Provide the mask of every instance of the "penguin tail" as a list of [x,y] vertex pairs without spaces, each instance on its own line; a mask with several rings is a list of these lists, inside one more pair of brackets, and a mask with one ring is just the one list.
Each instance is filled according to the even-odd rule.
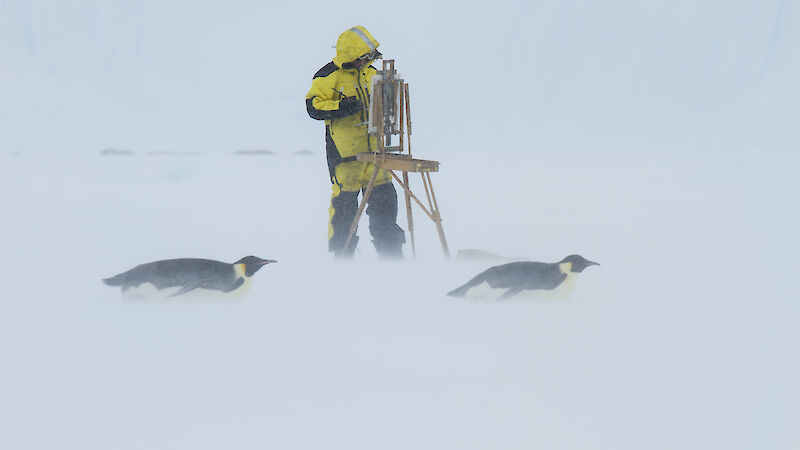
[[447,293],[448,296],[455,297],[464,297],[471,288],[479,284],[484,281],[482,274],[478,275],[465,284],[458,288]]
[[107,285],[110,286],[120,286],[125,283],[125,278],[124,274],[119,274],[112,277],[101,280]]
[[464,285],[458,288],[447,293],[448,296],[455,297],[464,297],[470,286],[467,284]]

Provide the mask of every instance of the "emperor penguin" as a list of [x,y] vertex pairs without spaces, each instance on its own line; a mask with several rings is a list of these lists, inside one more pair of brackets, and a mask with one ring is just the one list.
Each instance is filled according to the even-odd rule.
[[510,263],[491,267],[473,278],[462,286],[448,293],[449,296],[459,297],[508,299],[513,297],[542,298],[562,298],[569,297],[574,289],[576,275],[588,267],[600,264],[587,260],[579,255],[570,255],[557,263],[548,263],[524,261]]
[[251,287],[253,275],[265,265],[276,262],[275,260],[262,259],[255,256],[246,256],[231,264],[208,259],[186,258],[163,260],[142,264],[112,277],[101,280],[107,285],[120,287],[125,298],[150,298],[186,296],[197,297],[240,297],[247,293]]

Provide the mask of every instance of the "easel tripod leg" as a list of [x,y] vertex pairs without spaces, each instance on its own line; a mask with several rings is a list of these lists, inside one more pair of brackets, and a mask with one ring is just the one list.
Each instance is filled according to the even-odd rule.
[[442,221],[438,206],[429,172],[422,173],[423,182],[431,213],[432,218],[435,223],[445,257],[449,258],[450,254],[443,228]]
[[409,188],[409,181],[408,172],[403,172],[404,189],[406,208],[408,227],[411,243],[412,255],[415,259],[416,255],[415,245],[414,228],[411,204],[411,198]]

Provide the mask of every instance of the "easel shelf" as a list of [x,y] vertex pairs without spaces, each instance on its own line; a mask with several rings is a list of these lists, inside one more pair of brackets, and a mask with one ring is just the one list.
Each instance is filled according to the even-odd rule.
[[425,160],[413,158],[410,155],[398,154],[366,153],[356,154],[356,160],[364,162],[380,163],[381,167],[390,170],[395,170],[403,172],[423,173],[428,172],[439,172],[439,161]]

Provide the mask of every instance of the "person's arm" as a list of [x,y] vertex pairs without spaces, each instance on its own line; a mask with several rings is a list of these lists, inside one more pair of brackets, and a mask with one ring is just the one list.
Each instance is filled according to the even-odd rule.
[[350,97],[339,100],[325,100],[315,96],[306,100],[306,108],[310,117],[317,120],[331,120],[346,117],[361,111],[361,101],[354,97]]
[[360,111],[362,106],[360,100],[353,97],[343,98],[340,92],[335,89],[337,76],[336,71],[337,67],[333,63],[329,63],[315,74],[313,79],[311,88],[307,94],[305,99],[307,112],[311,118],[318,120],[329,120],[338,119],[349,116]]

